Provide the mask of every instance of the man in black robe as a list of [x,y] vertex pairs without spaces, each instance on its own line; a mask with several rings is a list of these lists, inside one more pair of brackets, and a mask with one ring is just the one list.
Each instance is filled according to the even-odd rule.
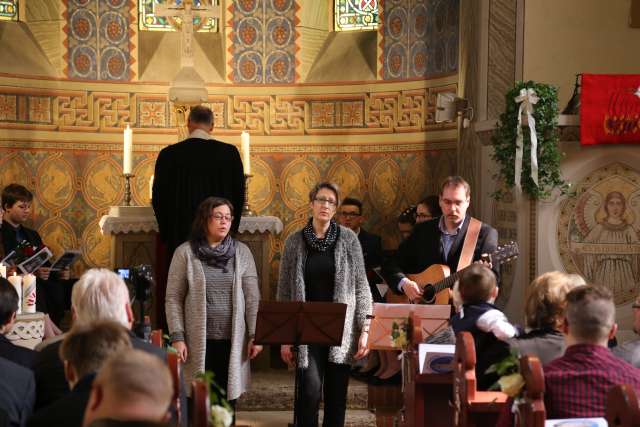
[[234,219],[231,231],[237,231],[243,206],[245,190],[243,167],[238,150],[232,145],[215,140],[209,135],[213,128],[213,112],[206,106],[197,106],[191,109],[188,120],[189,138],[176,144],[168,146],[161,150],[156,161],[152,199],[153,208],[158,222],[161,240],[166,245],[169,261],[176,247],[188,239],[195,212],[201,201],[210,196],[222,197],[230,200],[234,207]]

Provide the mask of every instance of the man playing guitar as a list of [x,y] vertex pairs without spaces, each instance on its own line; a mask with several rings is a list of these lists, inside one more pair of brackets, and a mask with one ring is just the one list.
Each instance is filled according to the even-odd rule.
[[[420,273],[432,265],[441,264],[447,266],[452,273],[456,272],[471,219],[467,214],[467,210],[470,204],[470,194],[471,190],[469,185],[461,176],[450,176],[445,179],[440,188],[439,203],[442,210],[442,216],[422,223],[416,224],[409,238],[402,242],[395,257],[389,259],[383,266],[382,274],[392,291],[399,294],[405,293],[410,302],[416,302],[423,298],[423,289],[424,283],[418,283],[406,276]],[[496,230],[487,224],[482,223],[477,234],[477,240],[471,261],[480,261],[483,254],[490,254],[496,251],[498,243],[498,234]],[[499,282],[499,265],[495,264],[491,267]],[[433,300],[433,295],[425,295],[425,300]]]

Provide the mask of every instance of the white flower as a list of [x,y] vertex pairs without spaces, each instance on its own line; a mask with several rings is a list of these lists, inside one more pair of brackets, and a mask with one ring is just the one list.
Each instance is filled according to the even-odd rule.
[[214,427],[229,427],[233,420],[233,416],[232,412],[228,409],[222,406],[218,405],[211,405],[211,425]]

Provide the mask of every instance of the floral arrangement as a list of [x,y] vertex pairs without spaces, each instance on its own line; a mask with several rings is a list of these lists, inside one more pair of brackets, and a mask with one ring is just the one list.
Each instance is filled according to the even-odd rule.
[[[521,181],[521,190],[533,199],[548,197],[555,188],[563,194],[568,193],[569,185],[561,178],[560,167],[561,153],[558,146],[559,137],[558,126],[558,100],[557,89],[550,85],[528,81],[517,83],[506,95],[506,111],[501,114],[497,128],[492,139],[494,151],[492,158],[498,163],[499,171],[493,177],[504,184],[504,188],[495,192],[492,196],[498,200]],[[536,140],[533,145],[537,147],[533,157],[537,159],[537,170],[535,164],[532,172],[531,152],[532,144],[530,130],[522,130],[521,123],[524,119],[521,100],[523,91],[531,94],[536,98],[531,105]],[[522,141],[521,152],[521,168],[516,168],[518,140]],[[516,178],[516,171],[520,172],[520,177]]]
[[405,349],[409,344],[409,339],[408,335],[409,327],[409,319],[404,320],[399,322],[393,321],[392,325],[391,336],[391,341],[393,346],[399,349]]
[[210,413],[210,425],[213,427],[230,427],[233,421],[233,409],[224,396],[226,395],[226,391],[221,388],[214,380],[214,375],[212,371],[207,371],[199,374],[197,377],[203,379],[208,384],[211,408]]
[[491,373],[495,373],[500,377],[498,381],[491,386],[489,390],[501,391],[513,398],[517,398],[521,396],[525,383],[524,379],[519,371],[519,361],[516,354],[511,354],[504,359],[490,366],[486,371],[487,374]]

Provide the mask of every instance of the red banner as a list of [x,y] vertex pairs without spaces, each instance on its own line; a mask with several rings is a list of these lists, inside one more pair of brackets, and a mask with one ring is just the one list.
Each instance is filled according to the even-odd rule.
[[605,75],[583,74],[582,78],[580,102],[580,137],[582,145],[629,143],[640,143],[640,75]]

